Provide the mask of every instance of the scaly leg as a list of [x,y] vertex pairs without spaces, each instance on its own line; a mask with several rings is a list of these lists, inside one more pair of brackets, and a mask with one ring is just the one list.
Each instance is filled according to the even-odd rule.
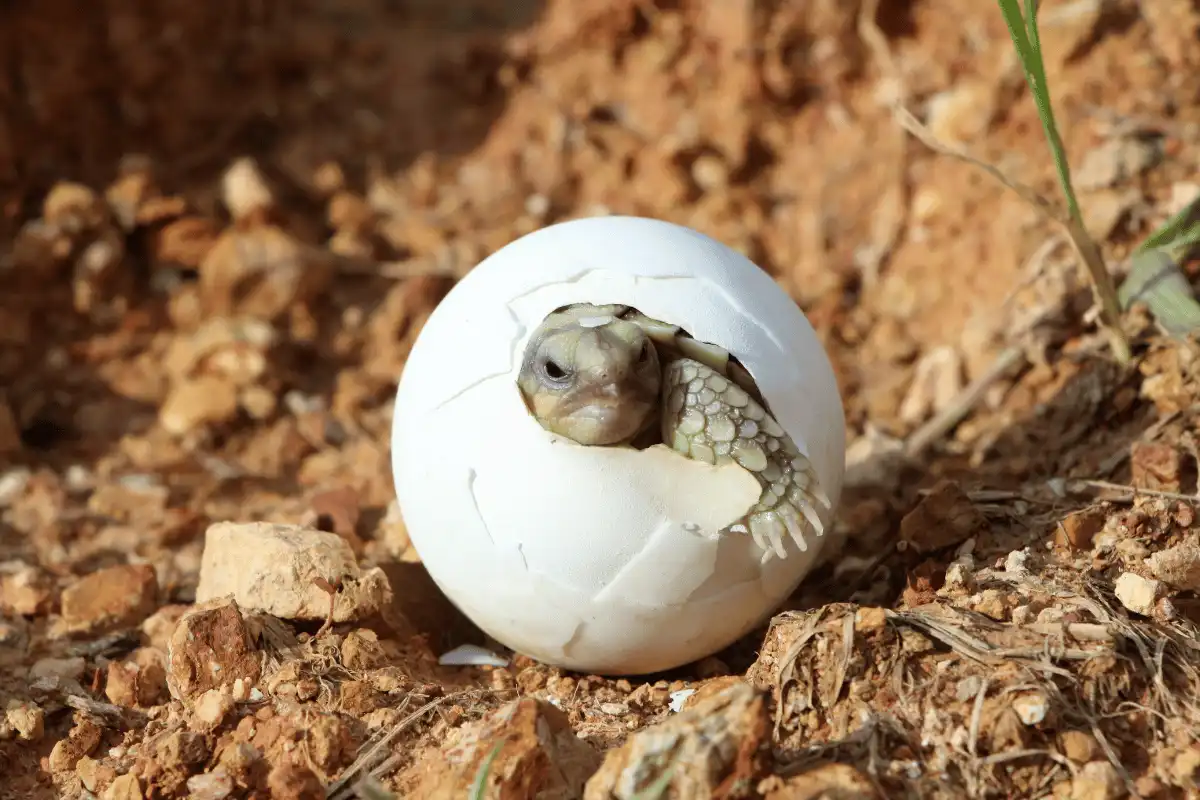
[[681,454],[718,466],[733,460],[755,475],[764,489],[759,500],[742,519],[720,532],[749,534],[763,551],[763,563],[772,557],[787,558],[783,537],[790,536],[802,552],[807,550],[806,534],[823,535],[824,529],[817,506],[830,507],[829,499],[821,489],[811,464],[773,417],[749,394],[720,373],[698,361],[684,357],[665,365],[663,376],[663,441]]

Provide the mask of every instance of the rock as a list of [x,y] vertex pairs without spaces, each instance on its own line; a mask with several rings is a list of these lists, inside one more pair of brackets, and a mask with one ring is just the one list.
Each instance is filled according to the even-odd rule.
[[332,262],[328,255],[299,241],[281,227],[266,224],[232,226],[223,232],[208,251],[199,267],[199,288],[204,308],[211,315],[244,316],[273,321],[295,307],[304,305],[322,291],[332,276]]
[[1019,695],[1012,701],[1012,706],[1022,724],[1029,726],[1037,725],[1044,721],[1049,709],[1049,702],[1045,694],[1038,692],[1028,692]]
[[1085,224],[1090,234],[1098,241],[1105,241],[1119,231],[1121,225],[1136,207],[1144,201],[1141,191],[1136,188],[1120,188],[1118,189],[1103,189],[1092,192],[1087,199],[1087,203],[1082,212]]
[[1154,553],[1145,562],[1156,578],[1178,590],[1191,591],[1200,591],[1200,545],[1193,543],[1185,543]]
[[1012,610],[1018,605],[1018,599],[1014,594],[997,589],[989,589],[982,590],[971,604],[972,609],[996,621],[1004,621],[1010,619]]
[[221,375],[202,375],[195,378],[182,381],[174,386],[159,409],[159,421],[164,430],[176,436],[180,436],[202,427],[226,422],[235,418],[239,407],[237,386]]
[[1106,760],[1094,760],[1084,765],[1075,776],[1071,785],[1071,800],[1114,800],[1125,796],[1126,788],[1115,768]]
[[77,682],[82,678],[86,665],[85,659],[80,656],[59,659],[55,658],[48,658],[40,659],[31,666],[28,674],[31,680],[48,679],[58,682]]
[[1160,795],[1166,788],[1160,780],[1151,775],[1142,775],[1134,780],[1135,796],[1139,798],[1152,798]]
[[839,800],[873,800],[880,797],[869,777],[851,765],[832,763],[821,765],[781,782],[763,787],[764,800],[828,800],[832,798]]
[[81,758],[92,753],[100,743],[102,736],[102,731],[95,723],[87,719],[80,719],[74,726],[65,738],[56,743],[50,753],[48,763],[51,770],[57,772],[73,771]]
[[1160,491],[1180,492],[1182,485],[1182,475],[1184,468],[1184,457],[1182,451],[1169,444],[1161,442],[1135,442],[1131,447],[1131,463],[1132,483],[1136,488]]
[[44,712],[40,707],[30,702],[23,702],[12,700],[5,712],[4,728],[14,732],[22,740],[28,742],[36,742],[41,740],[44,735]]
[[153,740],[149,751],[139,755],[135,763],[135,769],[147,783],[151,797],[168,797],[184,795],[188,778],[202,770],[210,755],[205,737],[201,734],[189,731],[175,731]]
[[1055,538],[1056,544],[1079,551],[1087,551],[1091,549],[1093,540],[1098,533],[1104,528],[1108,517],[1102,508],[1092,507],[1071,513],[1060,522]]
[[358,629],[347,634],[341,645],[342,664],[347,669],[363,672],[384,666],[388,662],[388,657],[375,632],[369,629]]
[[168,645],[167,684],[173,696],[188,703],[206,691],[232,685],[238,680],[254,685],[260,677],[260,658],[237,604],[229,600],[220,600],[198,606],[181,617]]
[[186,783],[188,794],[188,800],[224,800],[234,794],[235,787],[234,780],[226,771],[218,768],[214,771],[190,777]]
[[42,208],[42,217],[47,223],[72,231],[96,227],[102,224],[107,217],[107,210],[100,196],[91,188],[83,184],[64,181],[60,181],[50,189],[43,201]]
[[62,608],[63,624],[69,632],[90,635],[140,625],[158,606],[158,585],[154,567],[146,564],[138,565],[126,565],[100,570],[81,579],[62,593]]
[[206,375],[219,377],[240,388],[259,385],[270,368],[269,353],[279,340],[279,333],[270,323],[255,319],[243,318],[214,317],[206,320],[189,336],[176,338],[164,355],[164,368],[174,383]]
[[167,695],[165,660],[161,652],[153,648],[139,648],[126,661],[113,661],[109,663],[104,695],[114,704],[130,707],[152,707],[164,701]]
[[103,790],[116,776],[115,770],[110,766],[104,764],[88,756],[83,756],[76,765],[75,771],[85,789],[93,793],[97,793]]
[[220,232],[220,225],[215,221],[204,217],[194,216],[186,216],[168,222],[156,230],[149,231],[148,243],[149,257],[157,264],[196,270],[214,244]]
[[325,774],[321,777],[330,778],[352,762],[357,752],[358,742],[351,727],[342,717],[335,714],[321,714],[316,716],[306,716],[304,720],[305,737],[308,747],[308,764]]
[[203,731],[212,731],[220,727],[228,715],[234,708],[234,702],[231,696],[218,689],[210,689],[199,696],[194,705],[193,709],[192,718],[197,728]]
[[161,607],[143,622],[140,628],[150,646],[163,652],[167,650],[170,639],[181,617],[192,607],[179,604],[173,604]]
[[951,480],[942,480],[902,519],[900,529],[901,540],[907,543],[919,553],[925,553],[954,545],[966,540],[986,527],[986,520],[958,485]]
[[1101,754],[1100,748],[1094,737],[1088,732],[1077,730],[1065,731],[1059,735],[1059,746],[1061,753],[1076,764],[1083,764],[1091,761]]
[[1162,591],[1162,584],[1156,580],[1146,578],[1131,572],[1124,572],[1115,580],[1114,589],[1117,598],[1129,611],[1146,616],[1151,616],[1154,611],[1155,603]]
[[144,800],[141,785],[137,776],[132,774],[127,774],[116,777],[104,793],[104,800]]
[[981,80],[963,80],[951,88],[933,95],[929,100],[927,110],[929,128],[939,140],[962,145],[972,142],[985,133],[997,110],[997,90],[994,83]]
[[8,470],[0,474],[0,508],[6,508],[10,506],[25,493],[26,489],[30,484],[33,476],[29,469],[23,467]]
[[0,577],[0,610],[7,614],[22,616],[36,616],[43,615],[51,611],[55,604],[55,588],[51,577],[44,571],[26,566]]
[[107,517],[118,523],[140,527],[153,525],[160,522],[166,510],[170,492],[166,486],[156,483],[146,483],[111,483],[100,486],[89,496],[87,505],[88,510],[100,517]]
[[420,759],[407,773],[414,785],[405,796],[420,797],[467,797],[481,765],[499,742],[489,770],[485,797],[579,797],[585,783],[600,763],[600,755],[589,745],[576,737],[565,714],[547,702],[524,697],[506,704],[479,721],[466,724],[455,732],[441,749]]
[[1072,170],[1074,182],[1078,190],[1090,190],[1110,187],[1125,183],[1155,165],[1161,160],[1163,153],[1161,144],[1155,140],[1132,137],[1118,137],[1109,139],[1086,153],[1077,168]]
[[648,785],[661,778],[667,780],[662,796],[681,797],[718,797],[735,784],[754,786],[760,778],[771,747],[771,725],[766,696],[741,681],[695,706],[634,734],[621,747],[608,751],[600,770],[588,781],[584,794],[584,800],[601,800],[634,798]]
[[391,589],[381,568],[360,570],[349,543],[336,534],[296,526],[265,523],[226,523],[213,524],[207,531],[196,600],[203,601],[222,596],[233,596],[241,607],[258,610],[283,619],[324,620],[331,614],[331,596],[323,586],[334,587],[332,614],[334,622],[356,621],[377,613],[391,603]]
[[285,761],[277,764],[267,777],[267,787],[271,793],[271,800],[325,800],[325,786],[312,770],[290,762]]
[[222,176],[222,200],[233,219],[243,219],[275,207],[275,201],[266,180],[254,159],[247,157],[236,159]]
[[1200,746],[1194,745],[1178,750],[1172,760],[1170,769],[1172,782],[1177,786],[1194,791],[1200,789]]
[[220,751],[217,757],[217,768],[231,776],[237,785],[247,786],[260,784],[267,771],[261,751],[248,742],[228,741]]

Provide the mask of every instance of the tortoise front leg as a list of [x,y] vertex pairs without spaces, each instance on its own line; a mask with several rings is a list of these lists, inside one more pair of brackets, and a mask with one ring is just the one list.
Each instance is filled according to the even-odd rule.
[[755,475],[764,489],[759,500],[742,519],[720,532],[749,534],[763,551],[763,562],[774,556],[787,558],[783,537],[790,536],[802,552],[808,549],[806,534],[822,535],[825,530],[816,506],[830,507],[830,501],[820,487],[812,465],[768,411],[734,382],[699,361],[683,357],[666,365],[663,375],[662,440],[682,455],[716,465],[734,461]]

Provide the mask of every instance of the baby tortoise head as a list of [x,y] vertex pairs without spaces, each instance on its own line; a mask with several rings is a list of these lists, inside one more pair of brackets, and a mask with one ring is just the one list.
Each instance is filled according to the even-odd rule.
[[624,307],[579,304],[554,312],[545,319],[529,340],[517,382],[531,415],[546,429],[585,445],[610,445],[628,442],[656,421],[660,398],[661,372],[656,347],[640,325],[617,317]]

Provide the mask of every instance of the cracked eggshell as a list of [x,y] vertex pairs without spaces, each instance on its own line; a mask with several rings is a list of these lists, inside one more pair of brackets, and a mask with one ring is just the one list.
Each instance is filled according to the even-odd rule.
[[[802,553],[788,540],[788,558],[761,562],[761,552],[748,535],[715,536],[717,531],[740,518],[758,498],[758,482],[737,465],[714,467],[689,460],[662,446],[644,450],[580,446],[546,432],[527,412],[516,385],[523,349],[532,332],[553,309],[575,302],[627,304],[729,350],[750,371],[779,421],[812,463],[822,487],[836,507],[844,474],[844,413],[831,365],[805,316],[767,273],[733,250],[691,229],[641,217],[599,217],[556,224],[524,236],[491,255],[460,281],[431,315],[414,345],[398,386],[393,433],[393,466],[399,505],[414,546],[434,581],[477,626],[510,648],[555,666],[599,674],[640,674],[674,668],[722,649],[765,620],[805,577],[831,536],[816,537]],[[828,531],[832,512],[822,516]]]

